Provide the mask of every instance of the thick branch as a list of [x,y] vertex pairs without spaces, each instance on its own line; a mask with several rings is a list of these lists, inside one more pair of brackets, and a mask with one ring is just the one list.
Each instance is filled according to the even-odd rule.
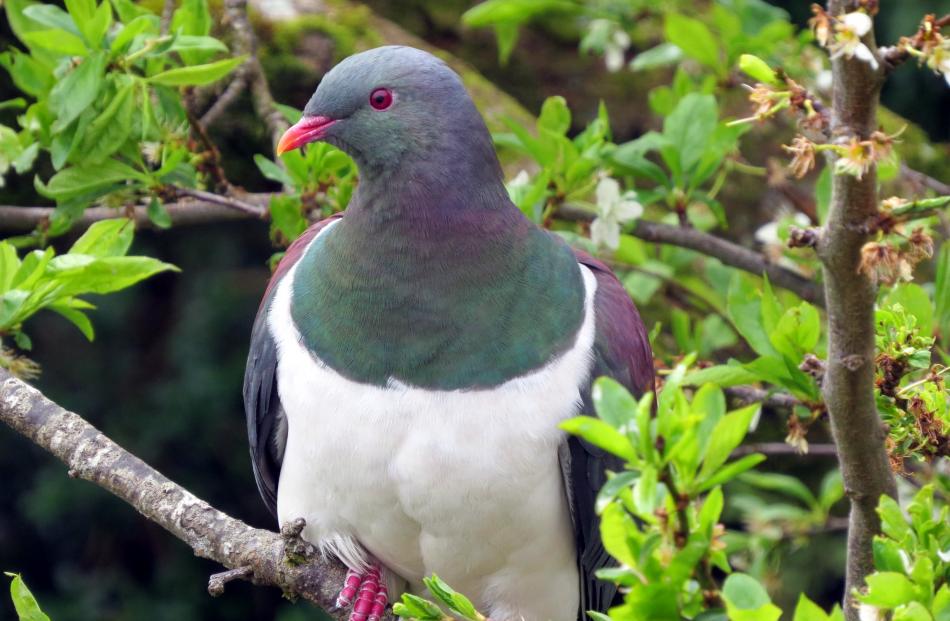
[[[60,407],[34,388],[0,369],[0,420],[59,459],[69,468],[69,475],[90,481],[122,499],[150,520],[158,524],[191,547],[197,556],[213,560],[236,572],[216,576],[211,587],[217,592],[228,578],[245,577],[256,584],[276,586],[289,595],[303,598],[323,608],[335,619],[347,619],[348,611],[332,611],[338,588],[343,582],[346,570],[341,564],[313,553],[292,563],[287,561],[284,554],[285,538],[274,532],[254,528],[216,509],[173,482],[115,443],[79,416]],[[384,618],[391,621],[392,616],[387,613]]]
[[[828,357],[823,389],[846,491],[851,503],[844,611],[849,621],[857,621],[858,615],[851,598],[851,590],[863,587],[865,576],[873,571],[872,538],[881,528],[875,509],[882,494],[896,496],[896,488],[884,444],[885,432],[874,402],[874,312],[876,289],[866,276],[858,271],[861,249],[867,238],[863,224],[876,215],[878,206],[876,167],[862,177],[834,175],[833,192],[827,223],[819,241],[818,252],[824,267],[825,297],[828,316]],[[876,114],[881,83],[880,74],[858,58],[850,59],[842,56],[832,61],[834,84],[832,134],[842,141],[852,138],[867,139],[876,128]],[[846,11],[847,0],[829,0],[829,11],[836,16]],[[874,51],[875,46],[872,31],[863,41]]]

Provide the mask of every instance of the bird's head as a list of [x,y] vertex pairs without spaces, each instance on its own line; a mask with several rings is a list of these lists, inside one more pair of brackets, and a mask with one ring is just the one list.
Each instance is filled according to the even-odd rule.
[[457,74],[438,58],[424,51],[405,46],[384,46],[348,57],[326,74],[304,110],[301,120],[285,132],[277,147],[278,154],[321,140],[337,146],[352,156],[366,177],[399,167],[439,163],[439,169],[462,175],[470,173],[483,177],[478,168],[500,179],[500,171],[487,129]]

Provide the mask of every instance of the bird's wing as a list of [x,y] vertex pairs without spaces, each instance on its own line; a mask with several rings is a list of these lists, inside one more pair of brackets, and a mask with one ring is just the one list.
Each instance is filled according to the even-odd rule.
[[250,348],[245,374],[243,392],[252,466],[259,491],[269,510],[276,516],[277,489],[287,432],[286,419],[278,394],[277,385],[277,367],[278,357],[277,346],[268,326],[267,318],[276,285],[300,258],[306,248],[316,235],[329,224],[343,216],[338,214],[312,225],[289,247],[271,278],[256,317],[252,331]]
[[[654,373],[652,354],[645,328],[629,295],[616,277],[607,266],[584,252],[575,250],[578,262],[591,270],[597,281],[595,300],[596,331],[591,381],[600,376],[609,376],[621,383],[636,396],[653,389]],[[570,437],[561,448],[561,463],[575,531],[581,586],[581,607],[579,618],[585,620],[588,609],[605,613],[612,604],[617,591],[615,585],[596,579],[595,572],[608,564],[610,559],[600,540],[598,518],[595,511],[596,496],[606,480],[606,470],[618,471],[623,467],[621,460],[576,437]],[[584,413],[593,414],[589,385],[583,392]]]

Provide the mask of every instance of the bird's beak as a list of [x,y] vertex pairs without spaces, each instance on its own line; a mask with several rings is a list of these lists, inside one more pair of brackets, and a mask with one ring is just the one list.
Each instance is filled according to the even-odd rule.
[[337,121],[324,116],[303,116],[299,122],[289,128],[281,137],[276,148],[276,152],[278,156],[288,151],[299,148],[305,144],[318,140],[323,137],[325,131]]

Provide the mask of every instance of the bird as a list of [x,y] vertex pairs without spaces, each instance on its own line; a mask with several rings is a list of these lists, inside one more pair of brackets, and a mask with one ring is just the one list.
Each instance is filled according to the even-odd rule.
[[560,421],[592,410],[591,381],[610,375],[637,396],[654,388],[653,358],[644,326],[628,293],[605,264],[533,223],[510,200],[489,130],[457,73],[435,55],[408,46],[384,46],[349,56],[324,75],[298,121],[278,140],[278,154],[321,140],[350,154],[359,171],[359,182],[346,209],[309,227],[287,250],[268,283],[252,331],[243,389],[252,465],[259,492],[279,523],[304,518],[302,537],[322,553],[339,559],[349,569],[336,602],[355,621],[376,621],[402,592],[425,594],[423,578],[435,573],[494,621],[576,621],[589,610],[607,611],[618,589],[594,575],[611,561],[600,540],[594,500],[609,471],[623,467],[615,458],[558,428]]

